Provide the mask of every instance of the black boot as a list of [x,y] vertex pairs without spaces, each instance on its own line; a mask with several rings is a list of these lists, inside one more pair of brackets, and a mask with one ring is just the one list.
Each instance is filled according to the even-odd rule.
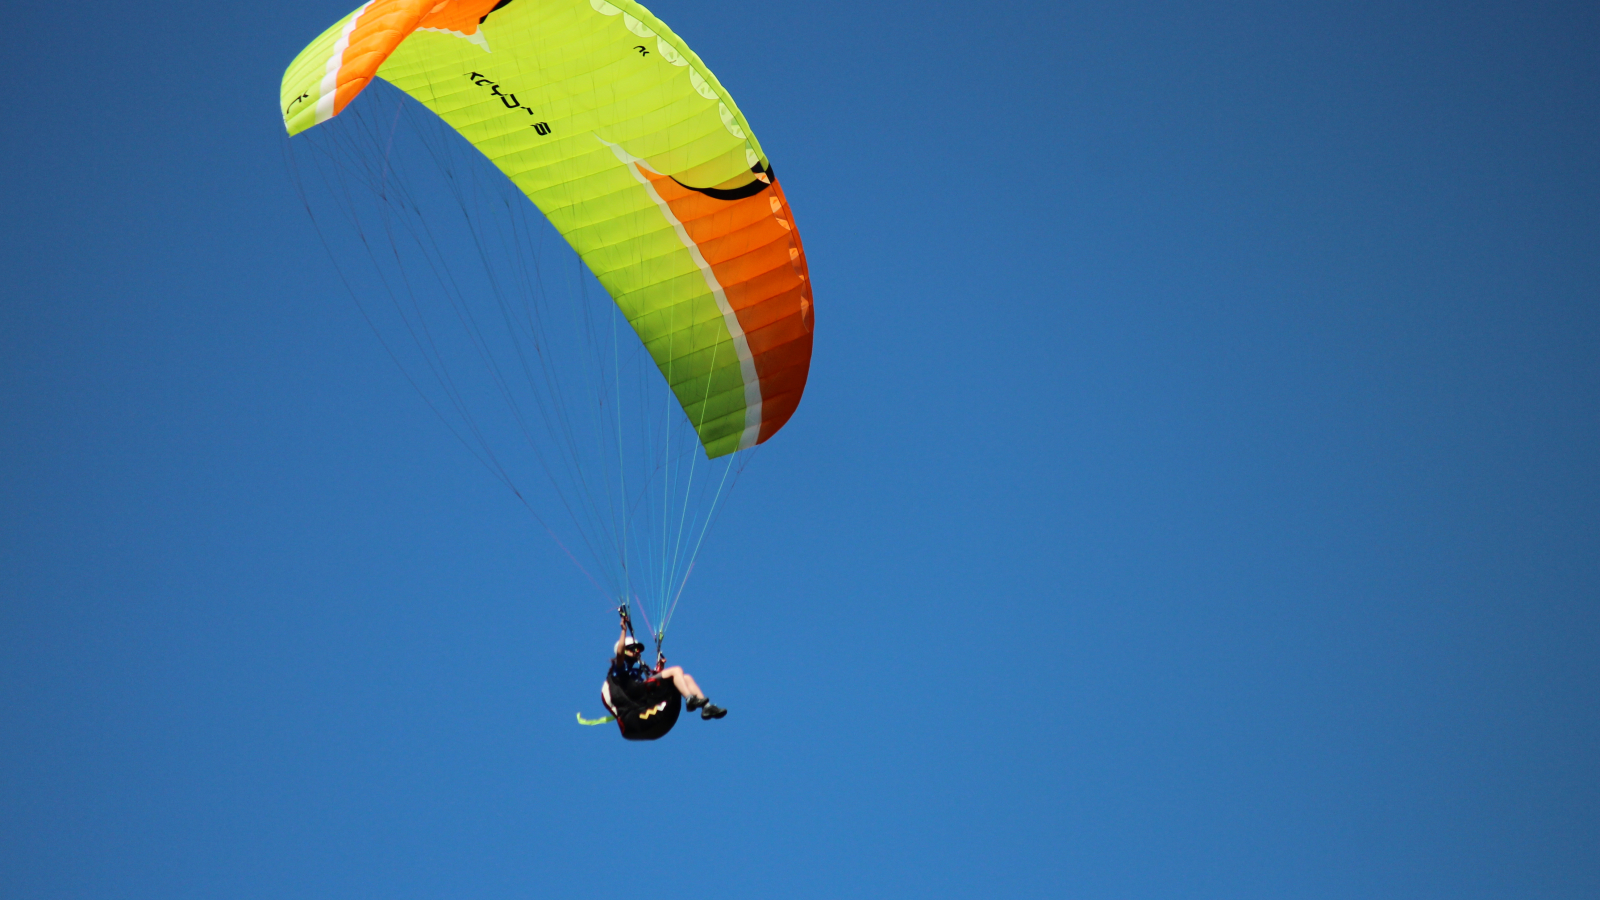
[[701,707],[706,706],[709,702],[706,696],[697,696],[690,698],[687,702],[687,709],[691,712]]
[[707,700],[704,707],[701,711],[701,718],[704,720],[719,719],[723,717],[727,714],[727,710],[712,704]]

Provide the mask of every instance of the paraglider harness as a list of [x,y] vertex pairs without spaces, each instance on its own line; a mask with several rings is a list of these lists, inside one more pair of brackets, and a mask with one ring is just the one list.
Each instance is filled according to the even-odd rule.
[[633,628],[626,603],[618,610],[626,636],[622,648],[614,659],[602,689],[602,699],[618,725],[623,737],[629,740],[655,740],[665,735],[675,724],[681,712],[682,698],[672,680],[659,677],[666,666],[660,638],[657,639],[657,659],[653,669],[647,669],[643,663],[627,660],[625,650],[630,643],[640,643],[633,637]]

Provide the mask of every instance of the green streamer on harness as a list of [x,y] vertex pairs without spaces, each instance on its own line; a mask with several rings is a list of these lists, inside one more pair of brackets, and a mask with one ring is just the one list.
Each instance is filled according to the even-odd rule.
[[576,717],[579,724],[587,726],[592,726],[610,723],[615,721],[614,717],[610,715],[606,715],[594,720],[585,719],[581,713],[577,713]]

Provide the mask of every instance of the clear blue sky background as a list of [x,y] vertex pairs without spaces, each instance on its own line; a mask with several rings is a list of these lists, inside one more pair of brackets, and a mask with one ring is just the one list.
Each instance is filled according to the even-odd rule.
[[747,472],[676,620],[676,654],[733,713],[641,747],[571,721],[594,711],[614,621],[520,507],[456,445],[384,356],[337,281],[286,176],[276,91],[285,64],[354,0],[285,0],[275,4],[26,4],[7,10],[0,312],[0,892],[9,898],[223,898],[653,897],[1588,898],[1600,895],[1600,365],[1600,9],[1592,3],[750,3],[666,0],[652,6],[707,59],[757,127],[796,208],[816,283],[818,345],[801,412]]

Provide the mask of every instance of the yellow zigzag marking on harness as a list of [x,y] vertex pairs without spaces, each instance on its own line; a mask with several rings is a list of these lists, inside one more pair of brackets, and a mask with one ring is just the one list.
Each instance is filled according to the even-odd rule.
[[665,709],[667,702],[663,701],[651,709],[641,713],[638,717],[642,720],[647,719],[657,713],[661,712]]

